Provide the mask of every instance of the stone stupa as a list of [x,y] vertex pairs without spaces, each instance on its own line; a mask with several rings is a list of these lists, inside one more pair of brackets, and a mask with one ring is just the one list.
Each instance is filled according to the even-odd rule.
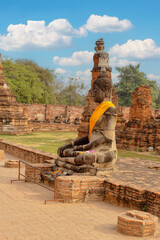
[[2,60],[1,53],[0,56],[0,134],[13,134],[17,135],[21,134],[30,133],[31,131],[28,127],[28,119],[24,112],[23,106],[16,101],[16,97],[10,89],[9,85],[6,81],[3,74]]

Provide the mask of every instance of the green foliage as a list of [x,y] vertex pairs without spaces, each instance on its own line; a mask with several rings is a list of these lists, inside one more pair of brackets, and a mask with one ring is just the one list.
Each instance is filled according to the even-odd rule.
[[142,212],[143,211],[147,212],[147,206],[145,204],[142,208]]
[[158,94],[159,90],[157,84],[156,86],[156,81],[152,81],[148,80],[145,73],[139,71],[140,65],[140,64],[135,65],[137,66],[130,65],[125,67],[119,68],[121,67],[116,67],[116,70],[120,73],[119,76],[120,81],[116,84],[115,85],[116,91],[118,95],[119,99],[119,105],[122,106],[130,106],[132,102],[131,93],[132,92],[138,87],[142,85],[149,85],[151,90],[152,100],[152,106],[155,108],[157,108],[157,104]]
[[64,105],[73,105],[77,106],[81,105],[85,105],[85,95],[83,95],[84,85],[83,83],[79,83],[78,79],[74,78],[70,78],[69,80],[69,84],[67,86],[63,87],[62,88],[62,89],[57,96],[58,102],[59,104]]
[[18,103],[19,102],[26,103],[45,103],[47,104],[56,103],[56,99],[54,96],[55,90],[54,86],[55,80],[55,76],[52,71],[48,69],[44,69],[40,67],[35,63],[33,61],[23,60],[19,60],[13,61],[11,59],[3,61],[3,67],[4,73],[6,80],[10,85],[11,90],[13,91],[17,98]]
[[14,61],[10,59],[3,61],[3,67],[4,73],[6,80],[10,85],[11,89],[16,96],[18,102],[25,103],[55,104],[66,105],[85,105],[85,97],[83,93],[84,87],[84,83],[79,83],[78,79],[70,78],[69,82],[65,87],[63,83],[58,82],[57,75],[55,75],[53,70],[46,69],[42,68],[37,64],[32,61],[26,60],[27,59],[22,59]]
[[156,108],[159,109],[160,109],[160,85],[158,88],[158,96],[156,100]]

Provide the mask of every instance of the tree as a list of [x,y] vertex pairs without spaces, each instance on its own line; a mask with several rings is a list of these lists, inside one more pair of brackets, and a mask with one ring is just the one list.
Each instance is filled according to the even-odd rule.
[[156,108],[159,109],[160,109],[160,84],[158,87],[158,96],[156,102]]
[[57,96],[58,100],[58,103],[64,105],[73,105],[77,106],[81,105],[85,105],[85,95],[83,94],[84,88],[84,84],[79,82],[77,78],[70,78],[69,81],[69,83],[64,87],[63,88],[61,84],[62,89]]
[[72,105],[84,105],[85,101],[85,95],[83,94],[84,88],[84,84],[79,81],[75,78],[70,78],[68,84],[64,86],[64,83],[58,82],[58,77],[53,70],[45,69],[39,66],[39,65],[32,61],[24,59],[21,59],[14,61],[12,59],[8,59],[3,62],[3,67],[4,73],[6,80],[10,85],[11,89],[16,96],[18,102],[25,103],[55,104]]
[[27,59],[22,59],[14,61],[10,59],[8,60],[3,61],[3,65],[4,73],[6,80],[10,85],[10,87],[13,92],[16,96],[18,102],[27,103],[35,103],[35,102],[39,103],[52,104],[57,103],[55,91],[55,86],[56,76],[55,76],[53,71],[46,69],[42,68],[32,61],[26,60]]
[[149,85],[151,90],[152,100],[152,105],[155,109],[157,105],[158,92],[159,92],[158,86],[156,85],[156,81],[152,81],[148,80],[146,74],[143,72],[139,72],[140,64],[135,65],[137,66],[130,65],[125,67],[119,68],[121,67],[116,67],[116,70],[120,73],[119,78],[120,79],[118,83],[116,84],[115,85],[116,93],[118,94],[119,100],[119,105],[122,106],[130,106],[132,102],[131,93],[132,92],[138,87],[142,85]]

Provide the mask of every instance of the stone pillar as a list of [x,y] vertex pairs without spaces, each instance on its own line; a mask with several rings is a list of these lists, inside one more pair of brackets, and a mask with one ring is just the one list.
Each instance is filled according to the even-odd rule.
[[130,108],[129,121],[131,121],[131,122],[135,120],[143,122],[146,122],[150,120],[152,116],[152,112],[151,97],[151,93],[150,89],[148,85],[142,85],[136,89],[131,93],[132,99],[132,104]]

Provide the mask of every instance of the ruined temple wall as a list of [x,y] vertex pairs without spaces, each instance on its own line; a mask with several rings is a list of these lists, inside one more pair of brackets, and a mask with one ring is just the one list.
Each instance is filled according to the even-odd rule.
[[[119,106],[118,108],[120,113],[121,112],[123,114],[123,118],[127,121],[129,121],[129,119],[130,107],[125,106],[121,107],[123,106]],[[152,109],[152,117],[155,118],[160,115],[160,109]]]
[[[24,112],[27,114],[28,118],[29,121],[33,121],[36,119],[37,115],[38,114],[42,114],[44,118],[45,119],[43,120],[48,119],[51,121],[57,116],[63,115],[65,114],[68,118],[69,116],[72,123],[77,116],[80,120],[81,119],[84,108],[83,106],[72,106],[58,105],[54,105],[36,104],[21,104],[24,108]],[[123,118],[127,121],[129,120],[129,117],[130,107],[122,106],[124,107],[119,106],[119,111],[123,114]],[[156,116],[160,115],[160,109],[152,109],[152,114],[153,118],[158,117]]]
[[24,108],[24,112],[27,114],[28,118],[29,121],[33,121],[38,118],[39,118],[43,121],[46,119],[50,120],[48,121],[53,121],[56,116],[61,116],[65,115],[66,117],[70,118],[71,122],[73,122],[75,118],[81,118],[82,113],[83,111],[83,107],[81,106],[74,106],[56,105],[37,104],[21,104]]

